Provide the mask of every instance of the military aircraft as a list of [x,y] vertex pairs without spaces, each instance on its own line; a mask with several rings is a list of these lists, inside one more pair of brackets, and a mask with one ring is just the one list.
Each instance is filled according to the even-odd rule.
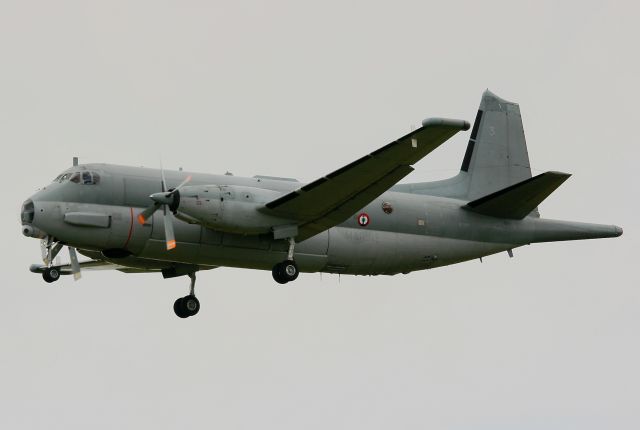
[[[241,177],[100,164],[78,164],[76,157],[73,165],[23,203],[21,214],[23,235],[41,240],[44,264],[31,265],[30,271],[41,274],[46,282],[58,281],[60,275],[73,274],[77,280],[81,270],[112,268],[126,273],[159,272],[165,277],[190,276],[190,293],[174,302],[174,313],[183,319],[199,312],[200,304],[195,295],[195,272],[224,266],[269,270],[277,283],[284,284],[296,280],[300,272],[322,272],[359,275],[392,275],[449,265],[505,251],[531,243],[613,237],[623,234],[618,226],[541,219],[537,206],[571,175],[552,170],[532,177],[519,106],[485,91],[473,127],[464,120],[433,118],[424,120],[420,128],[306,185],[294,179],[262,176]],[[396,184],[414,170],[412,166],[457,133],[472,129],[459,173],[452,178],[433,182]],[[56,256],[64,246],[68,247],[70,264],[56,264]],[[80,263],[77,252],[91,259]]]

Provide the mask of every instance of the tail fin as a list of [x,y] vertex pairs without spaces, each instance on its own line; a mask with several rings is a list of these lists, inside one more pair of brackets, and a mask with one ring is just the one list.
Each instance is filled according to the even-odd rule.
[[412,184],[405,184],[394,187],[395,190],[420,194],[435,195],[470,200],[475,200],[531,178],[531,171],[519,105],[502,99],[487,90],[483,94],[459,175],[442,181]]
[[532,177],[519,105],[503,100],[488,90],[484,92],[460,171],[465,172],[470,176],[467,199],[472,200],[479,198],[525,180]]

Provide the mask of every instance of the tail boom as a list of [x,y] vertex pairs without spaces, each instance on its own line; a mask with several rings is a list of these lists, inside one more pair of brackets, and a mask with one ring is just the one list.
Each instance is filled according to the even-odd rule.
[[531,243],[578,240],[593,239],[617,237],[621,236],[623,232],[622,228],[615,225],[608,225],[556,220],[546,219],[536,219],[533,223],[533,230],[531,233]]

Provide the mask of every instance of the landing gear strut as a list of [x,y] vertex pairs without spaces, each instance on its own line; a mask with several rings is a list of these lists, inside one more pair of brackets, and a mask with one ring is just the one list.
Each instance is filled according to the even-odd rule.
[[50,283],[58,281],[60,277],[60,272],[57,267],[53,267],[54,260],[63,246],[61,243],[54,243],[53,237],[47,236],[42,242],[44,248],[44,252],[43,257],[44,261],[47,266],[42,273],[42,276],[45,282]]
[[297,265],[293,259],[294,255],[295,241],[293,238],[289,238],[289,248],[287,258],[287,260],[276,264],[272,269],[272,275],[275,281],[281,284],[285,284],[289,282],[294,281],[299,275],[299,270]]
[[187,296],[177,299],[174,304],[174,311],[177,316],[181,318],[185,318],[196,315],[200,308],[200,304],[198,300],[195,295],[195,285],[196,277],[195,273],[190,273],[187,275],[191,278],[190,288],[190,292]]

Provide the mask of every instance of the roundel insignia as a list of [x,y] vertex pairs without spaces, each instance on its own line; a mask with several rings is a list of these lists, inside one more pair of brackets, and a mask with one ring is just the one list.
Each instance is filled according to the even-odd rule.
[[364,227],[368,225],[370,221],[369,215],[366,213],[360,213],[357,219],[360,226]]

